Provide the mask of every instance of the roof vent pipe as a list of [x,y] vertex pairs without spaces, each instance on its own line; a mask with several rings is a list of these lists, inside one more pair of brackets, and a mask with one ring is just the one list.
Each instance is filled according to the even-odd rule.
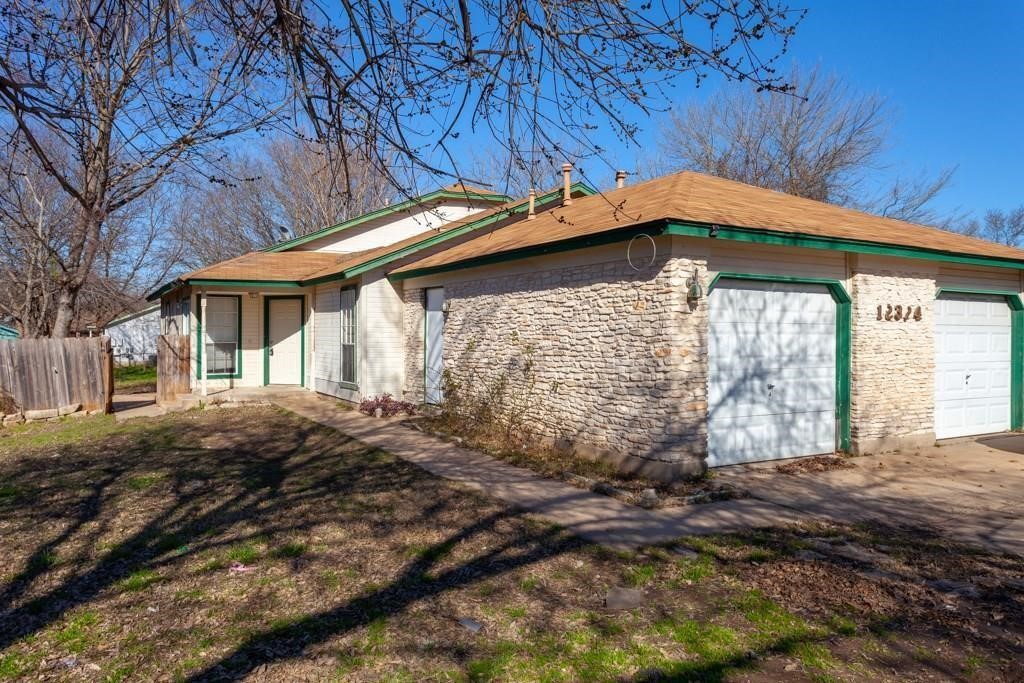
[[534,188],[529,188],[529,204],[527,220],[532,220],[536,218],[535,210],[535,206],[536,192]]
[[615,180],[616,188],[619,189],[623,188],[625,185],[625,180],[627,175],[626,171],[622,170],[617,170],[615,176]]
[[562,205],[567,206],[572,204],[571,189],[571,174],[572,166],[569,162],[562,165],[563,181],[563,198]]

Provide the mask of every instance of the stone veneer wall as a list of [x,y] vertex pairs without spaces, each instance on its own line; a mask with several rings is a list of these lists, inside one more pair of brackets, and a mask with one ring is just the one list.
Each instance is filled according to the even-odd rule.
[[[623,468],[663,479],[703,472],[706,452],[706,300],[692,308],[685,299],[686,281],[696,266],[706,267],[706,263],[664,255],[649,268],[637,273],[619,256],[610,262],[571,266],[444,284],[450,311],[445,327],[445,364],[467,387],[480,392],[506,376],[518,382],[507,393],[519,398],[527,391],[521,368],[528,356],[534,358],[533,386],[526,401],[525,419],[537,434],[591,455],[611,460]],[[410,397],[422,397],[422,289],[406,290],[407,386]]]
[[424,303],[424,290],[420,288],[410,288],[406,287],[403,291],[405,350],[405,380],[404,399],[418,403],[423,401],[425,396],[425,371],[424,320],[425,316]]
[[[852,327],[851,436],[853,452],[865,453],[929,445],[934,442],[934,306],[936,287],[935,274],[926,263],[918,272],[912,263],[854,263],[851,279],[853,305]],[[917,321],[878,320],[877,306],[881,305],[884,313],[889,304],[921,307],[922,319]]]

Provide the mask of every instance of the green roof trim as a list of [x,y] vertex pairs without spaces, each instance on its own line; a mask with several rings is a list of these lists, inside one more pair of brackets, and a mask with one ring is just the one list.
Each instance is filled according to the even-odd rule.
[[669,221],[666,230],[667,234],[776,245],[840,251],[915,259],[1017,269],[1024,270],[1024,260],[985,256],[979,256],[922,247],[901,246],[855,239],[816,236],[763,229]]
[[457,262],[391,274],[390,279],[397,281],[427,275],[488,265],[541,255],[561,252],[627,240],[638,234],[658,235],[662,234],[785,246],[842,251],[849,252],[1024,270],[1024,260],[997,257],[977,256],[921,247],[900,246],[852,239],[815,236],[762,229],[703,224],[669,220],[659,220],[651,222],[533,246],[471,258]]
[[[485,228],[509,217],[528,211],[529,203],[527,199],[507,209],[431,236],[414,244],[409,245],[362,263],[339,273],[303,281],[303,285],[314,285],[329,281],[349,279],[383,266],[389,263],[456,237]],[[535,197],[535,204],[539,206],[562,197],[562,190],[558,189]],[[584,183],[576,183],[571,186],[571,193],[578,196],[590,196],[597,192]]]
[[314,232],[287,240],[263,249],[264,252],[276,252],[285,251],[344,230],[353,228],[373,220],[404,211],[413,207],[442,199],[458,199],[496,203],[502,203],[511,202],[513,198],[499,194],[486,194],[475,192],[461,192],[449,189],[442,189],[421,196],[403,201],[396,204],[372,211],[334,225],[323,228]]

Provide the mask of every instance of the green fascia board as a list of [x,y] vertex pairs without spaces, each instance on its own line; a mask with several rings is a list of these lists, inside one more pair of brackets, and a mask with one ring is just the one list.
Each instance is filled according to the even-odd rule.
[[[217,374],[208,374],[206,379],[242,379],[242,294],[218,294],[209,296],[232,297],[238,299],[237,308],[237,323],[236,372],[232,374],[221,373]],[[201,381],[202,375],[203,352],[205,347],[202,326],[202,319],[201,296],[197,294],[195,311],[198,313],[196,327],[196,361],[196,379]]]
[[959,287],[939,287],[936,292],[936,298],[945,293],[1004,297],[1011,311],[1011,344],[1010,348],[1011,362],[1011,430],[1018,431],[1024,428],[1024,302],[1018,292],[991,289]]
[[195,280],[188,280],[184,283],[191,286],[212,286],[235,287],[258,287],[281,288],[298,288],[303,286],[297,281],[273,281],[251,280],[222,280],[199,279]]
[[[314,285],[332,281],[349,279],[378,268],[422,250],[474,231],[480,230],[512,216],[526,212],[529,208],[528,199],[506,210],[437,234],[415,243],[350,268],[342,272],[318,278],[301,281],[304,286]],[[559,199],[563,190],[556,190],[536,197],[535,204],[540,205]],[[583,183],[576,183],[571,186],[571,193],[575,195],[589,196],[597,192]]]
[[297,281],[236,280],[200,279],[189,279],[187,280],[176,280],[163,286],[151,294],[147,296],[147,301],[154,301],[177,288],[185,286],[216,287],[249,287],[272,288],[298,288],[303,286]]
[[503,195],[484,194],[472,192],[461,192],[443,189],[369,212],[343,222],[267,247],[262,251],[269,252],[278,252],[287,250],[350,228],[356,227],[370,221],[441,199],[459,199],[500,203],[511,202],[513,198]]
[[[666,234],[756,243],[829,250],[916,259],[1006,268],[1024,270],[1024,259],[1020,260],[996,257],[976,256],[919,247],[900,246],[860,240],[817,236],[760,229],[669,221]],[[717,226],[717,232],[713,238],[710,234]]]
[[265,296],[263,316],[264,320],[263,339],[263,385],[267,387],[270,383],[269,379],[270,367],[269,341],[270,329],[270,305],[273,300],[286,300],[291,299],[300,301],[300,379],[299,386],[305,387],[305,347],[306,325],[305,308],[306,304],[304,295],[298,295],[285,295]]
[[836,415],[839,422],[839,448],[849,453],[851,446],[851,384],[852,362],[852,299],[841,282],[837,280],[817,278],[807,278],[754,273],[722,272],[717,274],[708,287],[709,294],[722,279],[821,285],[827,288],[836,304],[836,371],[835,384],[836,394],[835,405]]
[[389,280],[398,281],[434,274],[478,267],[538,256],[558,253],[626,241],[638,235],[645,234],[653,237],[664,233],[664,223],[659,221],[620,228],[555,242],[481,256],[453,263],[430,267],[426,267],[389,275]]
[[185,284],[184,282],[176,279],[163,285],[156,290],[146,296],[146,301],[151,302],[159,300],[165,294]]

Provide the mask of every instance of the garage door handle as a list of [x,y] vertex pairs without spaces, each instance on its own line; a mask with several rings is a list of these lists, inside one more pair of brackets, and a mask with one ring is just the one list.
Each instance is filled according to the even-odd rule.
[[768,384],[767,386],[769,399],[770,398],[772,398],[773,391],[775,387],[775,385],[773,384]]

